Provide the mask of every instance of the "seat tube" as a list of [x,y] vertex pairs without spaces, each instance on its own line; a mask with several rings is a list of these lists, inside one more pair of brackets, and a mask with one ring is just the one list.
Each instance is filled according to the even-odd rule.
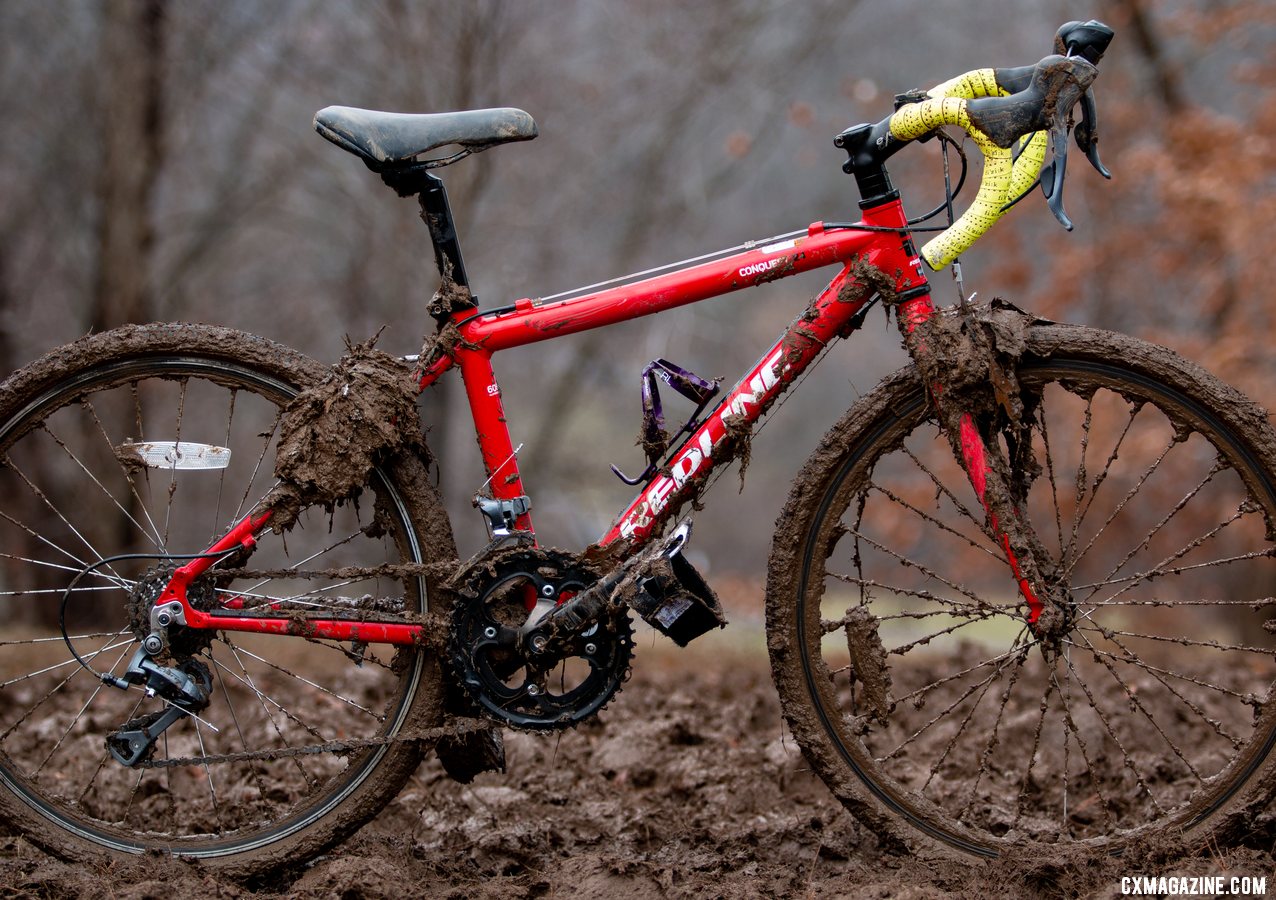
[[[491,354],[480,349],[472,350],[458,347],[454,354],[460,369],[486,473],[489,478],[488,488],[493,499],[513,500],[524,495],[518,462],[507,425],[500,391],[491,363]],[[534,530],[529,512],[522,512],[515,520],[515,529],[532,533]]]

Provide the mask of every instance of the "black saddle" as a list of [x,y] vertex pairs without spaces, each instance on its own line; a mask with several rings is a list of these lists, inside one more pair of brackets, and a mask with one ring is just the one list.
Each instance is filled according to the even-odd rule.
[[441,164],[503,143],[534,139],[538,133],[536,124],[528,113],[514,108],[500,108],[429,114],[408,114],[384,112],[337,106],[330,106],[319,111],[314,118],[315,129],[321,135],[344,149],[357,155],[374,171],[381,171],[396,164],[414,161],[418,156],[449,145],[459,146],[461,150],[455,156],[435,162]]

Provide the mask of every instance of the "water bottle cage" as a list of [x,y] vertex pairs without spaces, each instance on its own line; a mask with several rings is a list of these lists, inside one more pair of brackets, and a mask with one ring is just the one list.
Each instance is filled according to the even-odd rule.
[[[709,381],[663,359],[656,359],[643,368],[641,375],[643,418],[638,443],[643,447],[647,458],[647,466],[637,478],[629,478],[614,464],[610,468],[625,484],[636,485],[649,479],[658,471],[660,461],[677,438],[694,430],[700,424],[699,418],[712,399],[720,392],[720,378]],[[665,431],[663,411],[658,388],[657,378],[697,406],[678,431],[671,435]]]

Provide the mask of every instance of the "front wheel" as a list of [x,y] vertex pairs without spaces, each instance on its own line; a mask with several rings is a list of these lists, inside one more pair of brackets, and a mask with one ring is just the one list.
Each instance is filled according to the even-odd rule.
[[1114,334],[1070,326],[1033,327],[1018,372],[1030,420],[1031,454],[1016,453],[1026,497],[1019,514],[1036,535],[1039,571],[1066,610],[1067,629],[1042,642],[1027,624],[1027,609],[964,472],[937,427],[919,376],[910,368],[885,381],[835,425],[799,476],[778,525],[770,566],[767,607],[771,664],[788,722],[815,768],[854,814],[892,837],[899,818],[930,838],[974,855],[990,856],[1043,844],[1114,850],[1136,837],[1175,832],[1223,834],[1272,797],[1276,719],[1270,700],[1276,669],[1276,544],[1276,438],[1262,410],[1203,371],[1161,348]]
[[[393,797],[419,761],[422,745],[394,738],[436,726],[441,712],[440,672],[427,651],[289,637],[174,630],[164,662],[199,678],[207,687],[207,706],[167,728],[139,767],[125,767],[112,756],[104,740],[111,732],[135,732],[167,709],[161,698],[105,685],[94,674],[120,675],[149,629],[149,608],[179,554],[199,553],[255,507],[270,490],[282,410],[299,391],[327,376],[328,369],[294,352],[246,334],[199,325],[129,327],[84,339],[32,363],[0,386],[0,773],[0,813],[37,843],[60,855],[86,860],[155,851],[192,858],[248,876],[305,860],[351,833]],[[258,577],[219,576],[217,565],[188,594],[208,612],[232,603],[300,616],[363,617],[427,611],[430,585],[424,577],[366,574],[387,564],[440,562],[455,556],[450,527],[418,459],[407,458],[375,470],[360,501],[331,510],[305,509],[287,535],[263,534],[248,564]]]

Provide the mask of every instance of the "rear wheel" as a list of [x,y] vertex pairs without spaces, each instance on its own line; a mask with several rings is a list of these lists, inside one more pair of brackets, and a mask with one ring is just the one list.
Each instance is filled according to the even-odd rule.
[[1026,625],[1027,610],[965,475],[936,426],[921,381],[908,369],[883,383],[833,428],[800,475],[778,527],[767,591],[772,665],[788,721],[814,765],[849,808],[884,833],[899,816],[930,837],[974,855],[994,855],[1036,844],[1073,844],[1112,850],[1136,836],[1186,830],[1223,832],[1272,797],[1276,715],[1269,700],[1276,671],[1276,580],[1272,540],[1276,511],[1276,439],[1261,409],[1165,349],[1108,333],[1066,326],[1035,327],[1018,374],[1029,402],[1032,448],[1023,515],[1043,549],[1038,565],[1053,595],[1066,599],[1069,626],[1048,643]]
[[[207,673],[210,703],[195,717],[184,717],[161,735],[149,763],[133,769],[117,762],[103,746],[106,734],[164,709],[163,701],[105,685],[74,660],[62,636],[58,612],[69,583],[92,565],[65,601],[65,630],[76,653],[96,672],[120,676],[146,632],[149,602],[164,582],[164,556],[199,552],[252,509],[271,487],[281,410],[298,391],[324,377],[327,369],[287,349],[238,332],[199,326],[146,326],[97,335],[56,351],[14,375],[0,391],[0,644],[0,782],[0,809],[36,841],[58,854],[81,857],[156,850],[203,860],[247,875],[310,857],[351,833],[393,797],[420,759],[419,742],[394,742],[395,735],[436,725],[440,715],[440,677],[434,657],[423,650],[217,632],[187,632],[174,639],[171,664]],[[374,617],[428,609],[426,578],[351,572],[349,568],[440,561],[455,557],[449,526],[419,462],[413,459],[375,470],[361,499],[331,511],[306,509],[286,536],[263,535],[250,561],[262,575],[253,579],[205,577],[191,593],[192,601],[213,611],[229,601],[285,609],[296,616]],[[230,451],[226,464],[203,469],[143,460],[176,443],[184,453]],[[326,742],[362,743],[341,753],[313,751]]]

